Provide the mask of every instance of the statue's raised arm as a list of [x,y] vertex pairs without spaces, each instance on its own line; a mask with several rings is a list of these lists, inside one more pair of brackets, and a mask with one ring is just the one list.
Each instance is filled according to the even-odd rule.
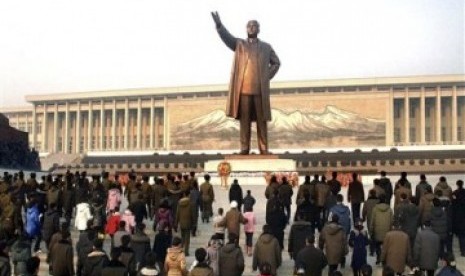
[[211,12],[212,17],[219,35],[223,42],[233,51],[235,51],[237,42],[237,38],[236,38],[230,34],[228,30],[224,27],[222,23],[219,15],[217,11],[213,12]]

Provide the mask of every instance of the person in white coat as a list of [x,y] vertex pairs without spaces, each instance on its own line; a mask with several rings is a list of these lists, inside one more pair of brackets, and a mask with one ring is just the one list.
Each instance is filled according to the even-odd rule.
[[91,213],[89,204],[85,202],[83,202],[76,205],[76,211],[75,226],[77,230],[82,231],[86,230],[88,225],[88,221],[92,219],[93,217]]

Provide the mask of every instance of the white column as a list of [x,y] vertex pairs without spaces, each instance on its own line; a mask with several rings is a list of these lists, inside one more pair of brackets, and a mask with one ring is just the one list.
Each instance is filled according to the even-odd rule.
[[436,141],[437,143],[441,143],[442,141],[442,126],[441,121],[442,117],[441,110],[441,91],[439,85],[436,89],[436,110],[435,114],[436,120],[435,124],[436,126]]
[[88,123],[87,144],[87,151],[91,151],[92,149],[92,142],[93,132],[92,134],[93,126],[92,101],[89,101],[88,116]]
[[81,137],[81,106],[80,101],[77,102],[76,119],[76,123],[75,125],[76,129],[75,136],[76,134],[75,141],[75,153],[80,153]]
[[153,149],[154,147],[154,114],[155,116],[154,109],[155,111],[154,103],[154,99],[152,96],[150,106],[150,128],[149,132],[150,138],[150,149]]
[[124,149],[127,150],[129,149],[128,144],[129,146],[129,102],[127,98],[126,97],[125,104],[124,123]]
[[43,152],[47,152],[48,148],[48,129],[47,125],[48,123],[47,104],[44,104],[44,110],[42,126],[42,150]]
[[404,123],[405,137],[404,142],[408,145],[410,142],[410,120],[409,116],[410,111],[409,100],[409,94],[408,87],[405,88],[404,103]]
[[451,118],[452,130],[452,141],[453,143],[457,143],[458,139],[457,135],[458,125],[457,116],[458,118],[457,105],[457,87],[454,85],[452,88],[452,114]]
[[36,117],[37,108],[36,104],[33,104],[32,117],[32,148],[34,148],[36,147],[37,129],[36,131],[37,125],[37,115]]
[[423,86],[421,87],[420,98],[420,142],[423,144],[427,143],[426,142],[426,125],[425,121],[426,107],[425,100],[426,102],[425,95],[425,87]]
[[54,119],[53,136],[53,146],[54,152],[57,152],[61,149],[58,149],[58,105],[59,104],[55,103],[54,112]]
[[137,119],[136,134],[137,138],[136,145],[137,149],[141,149],[141,144],[142,128],[141,123],[142,125],[142,107],[141,98],[138,98],[137,113]]
[[165,150],[169,150],[169,146],[168,135],[169,137],[168,130],[169,132],[168,126],[169,122],[168,121],[168,109],[167,111],[168,100],[166,96],[164,98],[164,124],[163,143],[164,146],[163,146]]
[[104,150],[104,146],[105,122],[105,117],[104,102],[105,101],[101,100],[100,118],[100,139],[99,143],[100,147],[100,150]]
[[113,151],[114,150],[116,149],[116,123],[117,125],[116,116],[116,101],[114,98],[113,102],[112,119],[112,130],[111,128],[112,136],[112,143],[111,147]]
[[67,154],[68,153],[69,153],[69,115],[69,102],[66,102],[65,107],[65,120],[64,139],[64,148],[63,152]]
[[386,113],[386,129],[385,133],[386,137],[386,146],[390,146],[394,145],[394,99],[393,88],[391,87],[389,91],[389,95]]

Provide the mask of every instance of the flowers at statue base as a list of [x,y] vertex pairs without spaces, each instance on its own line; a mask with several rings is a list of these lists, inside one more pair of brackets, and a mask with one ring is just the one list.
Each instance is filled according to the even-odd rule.
[[217,169],[219,176],[229,176],[232,170],[231,166],[229,162],[224,161],[219,163]]

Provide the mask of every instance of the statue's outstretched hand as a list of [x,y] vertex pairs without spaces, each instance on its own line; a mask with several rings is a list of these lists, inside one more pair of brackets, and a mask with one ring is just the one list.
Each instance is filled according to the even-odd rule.
[[222,26],[221,20],[217,11],[213,12],[211,12],[212,17],[215,23],[217,28],[221,27],[221,24]]

